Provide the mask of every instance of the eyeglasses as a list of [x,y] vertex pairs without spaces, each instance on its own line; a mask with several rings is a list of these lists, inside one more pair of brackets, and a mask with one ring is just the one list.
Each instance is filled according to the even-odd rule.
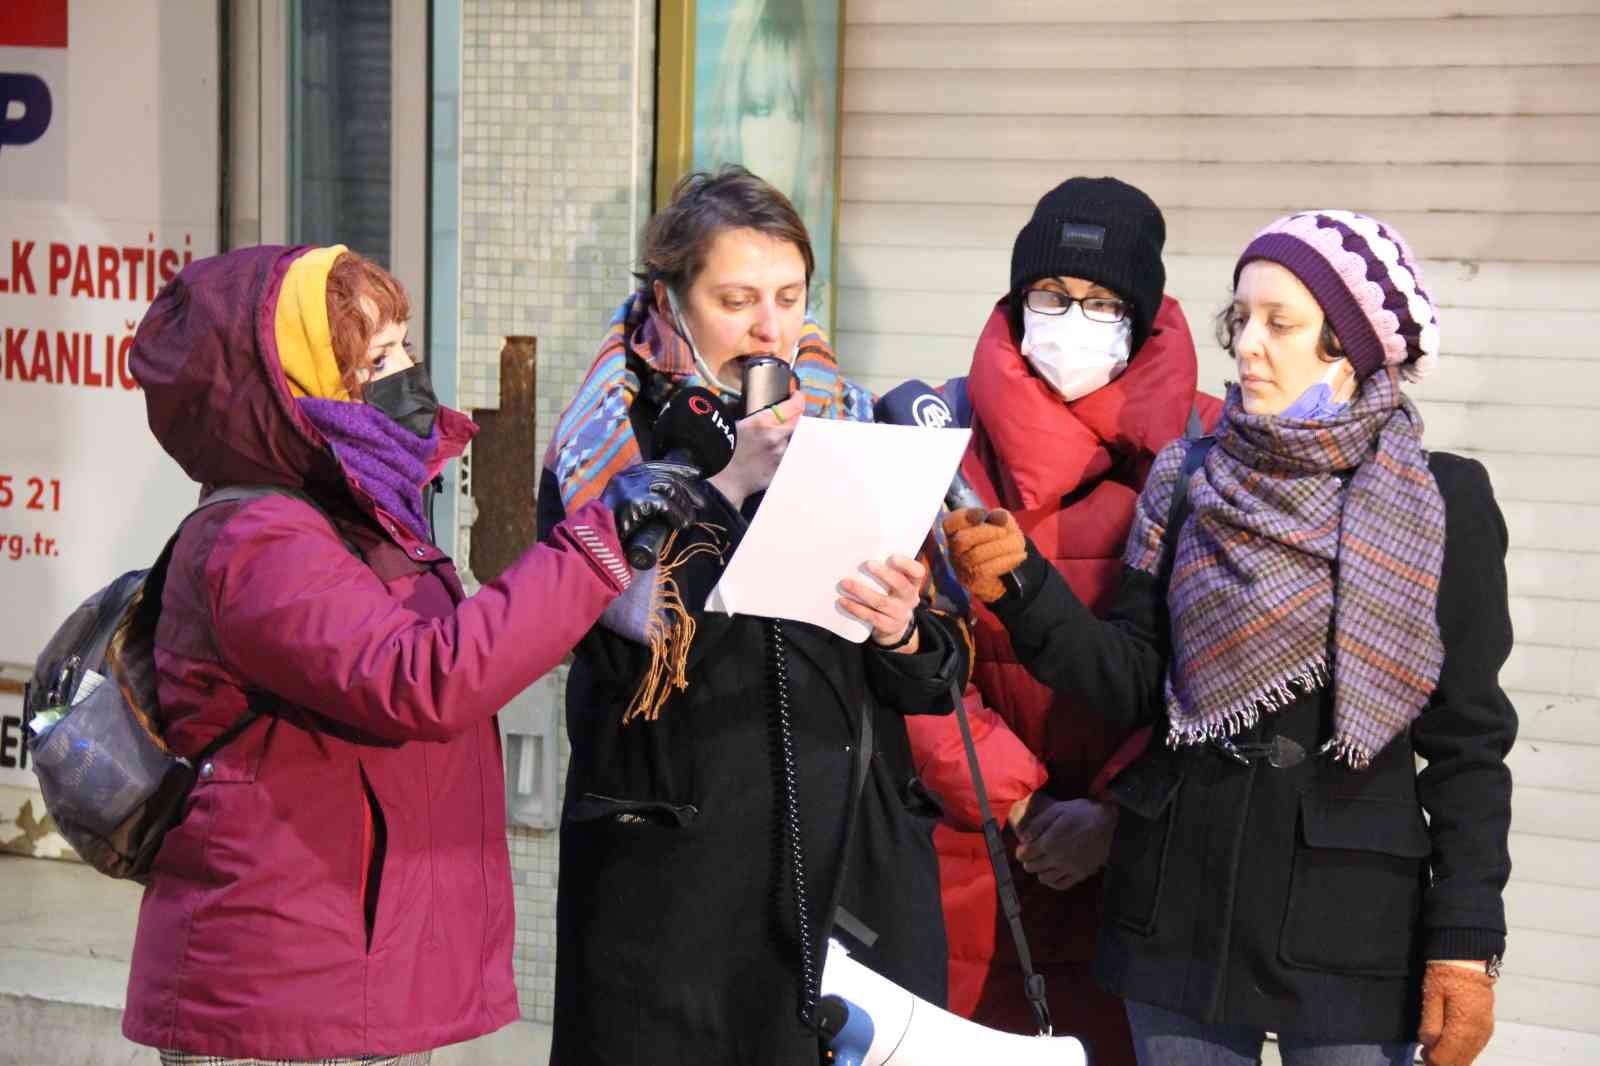
[[1030,288],[1023,291],[1026,308],[1040,314],[1055,316],[1066,314],[1074,303],[1079,304],[1085,317],[1092,321],[1103,323],[1113,323],[1123,320],[1127,315],[1129,305],[1121,299],[1091,296],[1079,299],[1055,289]]

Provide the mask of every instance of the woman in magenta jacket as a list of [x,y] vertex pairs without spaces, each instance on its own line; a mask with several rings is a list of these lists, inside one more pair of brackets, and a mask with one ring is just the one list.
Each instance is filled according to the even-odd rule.
[[269,485],[298,492],[213,504],[184,524],[167,577],[156,645],[164,735],[177,752],[193,756],[252,709],[261,715],[202,765],[182,822],[166,836],[142,901],[122,1031],[129,1039],[161,1049],[164,1063],[251,1059],[425,1063],[431,1049],[491,1032],[519,1015],[511,962],[514,928],[497,709],[562,658],[629,581],[618,538],[647,516],[684,519],[695,490],[658,466],[574,515],[469,600],[450,561],[432,542],[421,491],[468,442],[475,427],[462,414],[440,407],[405,341],[407,297],[387,272],[337,247],[244,249],[191,265],[160,293],[140,327],[131,356],[157,439],[201,486]]

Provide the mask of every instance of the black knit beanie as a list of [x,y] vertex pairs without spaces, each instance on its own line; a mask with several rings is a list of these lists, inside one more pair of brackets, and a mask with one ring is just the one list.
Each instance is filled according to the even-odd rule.
[[1015,241],[1011,262],[1011,323],[1015,339],[1023,337],[1021,289],[1044,277],[1076,276],[1105,286],[1133,304],[1131,348],[1135,355],[1148,336],[1162,299],[1166,277],[1161,257],[1165,239],[1165,220],[1154,202],[1140,190],[1117,179],[1073,177],[1043,196]]

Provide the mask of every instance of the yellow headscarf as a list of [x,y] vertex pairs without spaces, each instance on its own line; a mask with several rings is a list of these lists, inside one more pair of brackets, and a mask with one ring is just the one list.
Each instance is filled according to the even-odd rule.
[[293,396],[349,401],[352,397],[344,386],[333,348],[327,304],[327,279],[337,257],[347,251],[346,245],[333,245],[308,251],[297,258],[285,273],[275,311],[275,336],[280,361]]

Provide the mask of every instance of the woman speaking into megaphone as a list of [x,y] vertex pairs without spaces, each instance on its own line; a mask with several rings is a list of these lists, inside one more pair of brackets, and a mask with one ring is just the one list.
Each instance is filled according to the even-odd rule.
[[[914,775],[902,714],[950,711],[950,684],[967,673],[968,645],[959,624],[922,604],[923,565],[905,557],[865,562],[865,575],[840,575],[839,607],[872,627],[866,643],[850,643],[814,625],[700,611],[771,480],[800,416],[870,421],[872,397],[842,376],[824,334],[805,314],[813,257],[805,226],[783,195],[740,167],[687,177],[645,231],[641,285],[619,308],[592,367],[553,435],[540,495],[541,527],[548,528],[640,458],[659,454],[659,414],[692,389],[703,389],[732,410],[744,410],[745,367],[759,357],[782,359],[792,368],[799,390],[739,420],[732,461],[712,476],[700,522],[665,546],[658,580],[616,604],[580,645],[566,691],[571,760],[562,819],[553,1062],[568,1066],[680,1062],[814,1066],[818,1046],[813,1021],[827,938],[836,921],[856,931],[856,958],[928,1001],[944,1002],[945,946],[931,833],[939,808]],[[829,500],[816,500],[816,521],[827,522]],[[796,528],[795,551],[804,552],[809,531]]]

